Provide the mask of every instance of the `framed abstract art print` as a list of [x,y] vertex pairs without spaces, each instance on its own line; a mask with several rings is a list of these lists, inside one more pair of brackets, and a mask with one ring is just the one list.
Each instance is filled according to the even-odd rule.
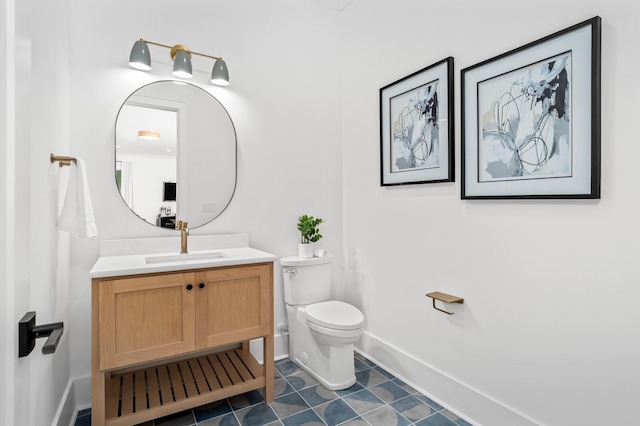
[[564,198],[600,198],[600,78],[601,22],[598,16],[521,47],[461,70],[462,107],[461,112],[462,199],[491,198],[518,198],[541,199]]
[[454,181],[453,140],[453,58],[449,57],[386,86],[380,89],[380,98],[381,186],[442,182],[450,182]]

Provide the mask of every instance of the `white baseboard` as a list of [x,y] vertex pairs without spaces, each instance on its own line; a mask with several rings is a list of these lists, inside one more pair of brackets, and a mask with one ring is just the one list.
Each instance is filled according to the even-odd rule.
[[[274,337],[274,356],[275,360],[277,360],[288,357],[289,348],[288,345],[288,336],[284,336],[281,334],[276,334]],[[250,342],[250,352],[259,363],[262,363],[263,359],[263,346],[262,339],[257,339]]]
[[62,397],[56,414],[52,422],[52,426],[73,426],[79,410],[89,408],[91,404],[91,380],[90,376],[73,379],[69,381]]
[[68,382],[66,387],[55,416],[52,422],[52,426],[65,426],[70,425],[72,421],[74,421],[76,416],[74,388],[74,381],[73,379]]
[[370,334],[365,332],[360,340],[356,345],[356,350],[425,395],[457,415],[477,426],[488,425],[533,426],[541,424],[472,387],[442,372],[407,353]]
[[91,394],[92,390],[91,381],[91,376],[86,376],[81,378],[75,379],[74,384],[75,397],[76,407],[76,411],[87,409],[91,407]]

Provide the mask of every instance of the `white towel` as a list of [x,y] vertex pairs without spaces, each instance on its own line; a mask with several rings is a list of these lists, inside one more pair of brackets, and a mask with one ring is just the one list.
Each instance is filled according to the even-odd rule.
[[87,238],[97,235],[97,231],[86,174],[86,169],[83,160],[77,158],[75,162],[71,162],[69,174],[69,180],[64,203],[58,224],[60,230],[69,232],[81,237]]

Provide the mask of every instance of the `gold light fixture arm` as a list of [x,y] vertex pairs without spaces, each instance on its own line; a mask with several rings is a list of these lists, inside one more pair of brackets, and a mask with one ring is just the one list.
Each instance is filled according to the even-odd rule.
[[431,293],[426,294],[426,296],[432,298],[432,302],[433,308],[448,315],[452,315],[455,313],[446,311],[437,307],[436,304],[436,299],[446,303],[454,303],[463,304],[464,300],[463,298],[436,291]]
[[222,59],[222,57],[218,57],[205,54],[193,51],[192,51],[183,45],[177,45],[171,46],[155,42],[140,38],[140,42],[141,41],[145,43],[167,48],[170,49],[170,56],[174,61],[178,51],[182,50],[188,53],[191,58],[191,54],[213,59],[220,60]]

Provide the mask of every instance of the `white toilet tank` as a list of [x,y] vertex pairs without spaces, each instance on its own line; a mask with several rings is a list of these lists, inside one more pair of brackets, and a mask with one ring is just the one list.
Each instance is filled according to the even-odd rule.
[[306,305],[324,301],[330,299],[331,282],[331,257],[329,256],[319,258],[317,257],[306,259],[299,258],[298,256],[292,256],[279,259],[283,269],[284,285],[284,295],[285,303],[292,306],[299,305]]

